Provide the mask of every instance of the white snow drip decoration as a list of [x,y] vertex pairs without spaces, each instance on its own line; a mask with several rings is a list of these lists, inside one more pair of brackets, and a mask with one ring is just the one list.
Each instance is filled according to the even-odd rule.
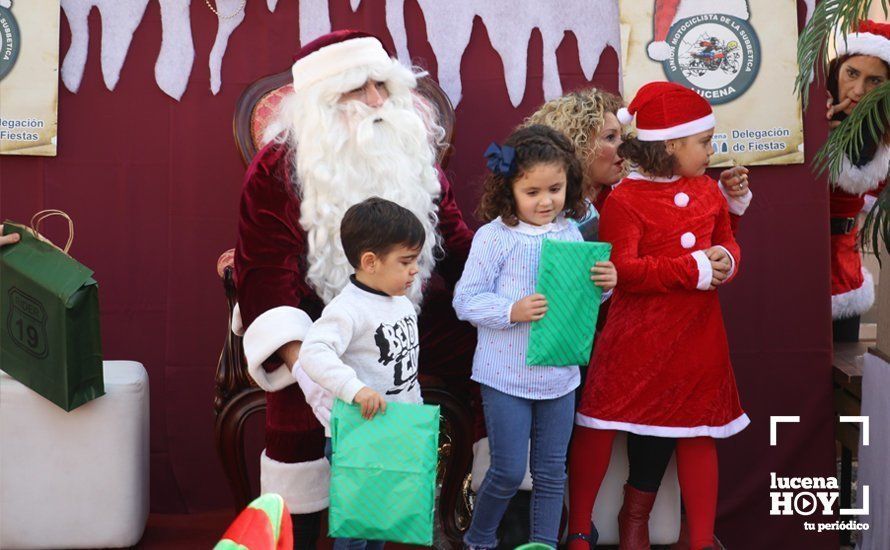
[[155,65],[155,78],[158,85],[164,92],[175,99],[180,100],[187,86],[194,60],[195,54],[190,22],[189,8],[191,0],[159,0],[163,32],[160,52]]
[[112,91],[117,84],[123,64],[135,31],[141,22],[149,0],[61,0],[61,6],[68,20],[72,35],[71,44],[61,67],[61,76],[66,87],[74,93],[78,90],[81,82],[88,52],[89,35],[88,14],[95,5],[99,11],[102,19],[101,60],[103,79],[107,88]]
[[328,0],[300,0],[299,7],[299,30],[300,42],[304,45],[318,37],[330,32],[332,30],[331,26]]
[[[576,35],[582,70],[587,79],[592,78],[603,50],[608,45],[620,51],[618,0],[564,0],[560,1],[522,0],[470,0],[446,2],[439,0],[417,0],[426,21],[428,39],[438,62],[438,81],[455,105],[459,103],[462,93],[460,70],[461,59],[470,39],[474,18],[479,16],[486,28],[492,45],[502,59],[509,98],[515,108],[524,98],[527,75],[527,57],[529,41],[533,30],[538,27],[543,39],[543,85],[545,100],[563,95],[555,52],[568,30]],[[386,0],[386,23],[395,43],[398,56],[403,63],[410,63],[404,20],[404,0]]]
[[[477,15],[485,26],[492,45],[502,59],[508,96],[515,107],[524,99],[527,80],[527,60],[529,43],[533,29],[538,28],[543,38],[543,89],[546,100],[563,94],[555,52],[569,30],[576,35],[583,74],[590,80],[606,45],[620,50],[618,0],[421,0],[417,0],[425,18],[428,38],[437,60],[439,81],[456,106],[462,97],[461,59],[469,43],[474,21]],[[149,0],[60,0],[72,33],[71,45],[62,64],[62,80],[69,90],[76,93],[81,82],[87,57],[89,37],[88,16],[94,6],[98,8],[102,19],[102,70],[106,88],[113,90],[117,82],[135,30],[141,22]],[[165,93],[179,101],[188,85],[195,55],[190,19],[191,0],[158,0],[161,8],[162,32],[160,52],[155,67],[156,82]],[[246,17],[240,0],[214,0],[219,13],[233,17],[220,17],[216,37],[209,59],[211,92],[216,95],[222,86],[222,65],[229,37]],[[332,30],[329,0],[299,0],[299,37],[303,45]],[[386,22],[400,61],[411,63],[405,25],[404,0],[385,0]],[[268,11],[275,12],[279,0],[265,0]],[[355,12],[361,5],[361,0],[349,0],[349,7]]]
[[219,13],[226,15],[235,14],[230,17],[219,17],[219,24],[215,41],[209,57],[209,63],[211,79],[211,91],[215,95],[219,92],[221,85],[221,71],[222,61],[226,51],[229,37],[245,18],[246,9],[239,9],[242,5],[242,0],[216,0],[216,8]]

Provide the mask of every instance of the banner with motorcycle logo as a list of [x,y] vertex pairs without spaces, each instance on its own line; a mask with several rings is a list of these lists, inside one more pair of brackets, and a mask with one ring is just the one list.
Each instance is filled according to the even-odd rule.
[[793,89],[798,70],[796,59],[797,27],[797,2],[777,2],[773,0],[620,0],[621,20],[623,96],[629,103],[641,86],[652,81],[672,81],[693,89],[708,100],[714,108],[717,124],[713,142],[715,153],[711,160],[711,166],[800,164],[804,162],[802,117],[800,102]]
[[59,59],[60,0],[0,0],[0,154],[13,155],[56,156]]

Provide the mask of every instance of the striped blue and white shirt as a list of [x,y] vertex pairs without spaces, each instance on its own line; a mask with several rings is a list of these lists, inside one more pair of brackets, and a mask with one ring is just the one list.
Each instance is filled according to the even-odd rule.
[[575,224],[560,217],[547,226],[535,226],[521,222],[515,227],[506,226],[499,218],[483,226],[476,232],[463,274],[455,289],[453,304],[458,317],[478,327],[478,336],[471,379],[510,395],[535,400],[551,399],[563,396],[577,388],[580,382],[579,367],[525,366],[530,322],[510,323],[510,309],[515,302],[535,292],[536,281],[543,240],[583,241],[582,237]]

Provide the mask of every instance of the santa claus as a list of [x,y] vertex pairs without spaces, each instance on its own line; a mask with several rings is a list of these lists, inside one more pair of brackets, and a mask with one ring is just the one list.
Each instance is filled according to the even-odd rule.
[[420,318],[421,342],[420,371],[459,382],[468,380],[475,335],[470,326],[457,321],[451,308],[451,291],[461,272],[472,238],[457,206],[449,182],[436,164],[436,148],[444,133],[432,109],[413,92],[420,74],[405,67],[390,56],[378,38],[357,31],[336,31],[308,44],[297,53],[293,67],[294,93],[283,101],[279,116],[266,133],[272,141],[258,153],[247,170],[240,204],[239,239],[235,254],[235,270],[238,295],[236,330],[243,330],[245,354],[251,376],[267,393],[266,446],[261,456],[261,490],[281,494],[293,515],[296,548],[312,548],[318,535],[320,512],[328,506],[329,465],[324,456],[324,432],[307,401],[313,402],[317,389],[300,370],[296,362],[303,337],[324,306],[345,286],[352,271],[340,243],[339,228],[343,214],[351,206],[373,195],[389,199],[411,210],[422,222],[428,235],[419,260],[420,273],[408,295],[418,307],[424,305]]
[[[874,301],[874,285],[871,275],[863,265],[857,242],[857,227],[856,218],[860,212],[869,210],[887,175],[890,164],[890,131],[877,141],[867,132],[862,132],[863,144],[858,158],[850,159],[845,155],[841,172],[832,184],[830,194],[831,270],[832,311],[835,339],[841,341],[858,340],[859,316],[871,308]],[[836,127],[871,90],[890,80],[890,24],[865,21],[853,32],[836,39],[837,58],[830,64],[827,85],[830,96],[828,114],[832,127]]]

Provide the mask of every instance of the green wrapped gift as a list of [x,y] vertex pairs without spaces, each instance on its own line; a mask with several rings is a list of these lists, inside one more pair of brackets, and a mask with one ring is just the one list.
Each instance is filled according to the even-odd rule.
[[548,305],[548,312],[539,320],[531,323],[526,360],[528,366],[564,366],[585,365],[589,362],[600,304],[602,289],[592,282],[590,269],[599,261],[608,261],[612,247],[609,243],[545,240],[542,247],[537,279],[536,292],[545,295]]
[[331,537],[387,541],[430,546],[433,541],[433,524],[435,504],[435,489],[439,427],[439,406],[388,403],[386,413],[367,420],[361,417],[360,407],[337,400],[332,411],[331,427],[333,452],[330,490],[329,533]]
[[[3,370],[20,382],[65,410],[70,411],[104,394],[97,283],[92,277],[92,271],[66,254],[69,245],[63,251],[39,236],[32,218],[32,230],[7,220],[3,224],[4,234],[19,233],[21,240],[16,244],[0,247],[0,364]],[[47,217],[47,213],[38,213],[34,218]],[[59,215],[54,210],[48,215]]]

